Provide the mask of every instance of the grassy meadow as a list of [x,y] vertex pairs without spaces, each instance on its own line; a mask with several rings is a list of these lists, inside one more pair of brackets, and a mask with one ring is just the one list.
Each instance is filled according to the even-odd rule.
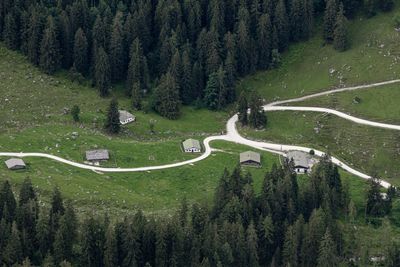
[[268,119],[268,125],[266,129],[257,131],[246,128],[240,130],[243,135],[251,139],[261,140],[286,144],[301,145],[325,151],[343,160],[355,168],[370,174],[375,173],[396,185],[400,185],[400,171],[398,167],[400,164],[400,131],[382,129],[355,124],[349,121],[334,116],[321,113],[284,111],[274,112],[276,111],[267,113]]
[[[380,14],[370,19],[360,18],[353,19],[349,25],[350,49],[341,53],[336,52],[331,45],[324,46],[321,34],[316,34],[311,40],[293,45],[283,54],[280,68],[257,73],[244,79],[240,82],[240,89],[256,89],[269,102],[279,99],[287,99],[322,91],[335,87],[365,84],[399,78],[400,72],[400,33],[394,29],[393,18],[399,11],[398,0],[396,7],[392,12]],[[316,30],[320,32],[321,28]]]
[[400,107],[399,103],[400,95],[400,83],[385,86],[372,88],[363,90],[338,93],[311,99],[301,102],[290,103],[290,105],[301,106],[308,106],[327,107],[347,113],[358,117],[380,122],[396,124],[400,124]]

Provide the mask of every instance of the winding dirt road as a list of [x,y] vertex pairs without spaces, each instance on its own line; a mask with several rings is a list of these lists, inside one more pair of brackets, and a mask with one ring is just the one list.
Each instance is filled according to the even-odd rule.
[[[205,151],[200,157],[185,161],[176,163],[157,166],[152,166],[132,168],[107,168],[83,164],[64,159],[60,157],[49,154],[41,153],[30,153],[0,152],[0,157],[37,157],[50,159],[79,168],[99,172],[140,172],[173,168],[195,163],[205,159],[211,155],[212,151],[210,143],[213,141],[220,140],[232,142],[248,146],[257,149],[281,155],[286,155],[287,151],[295,150],[307,152],[313,149],[317,156],[324,156],[325,152],[311,148],[291,145],[277,144],[250,140],[245,138],[240,135],[236,127],[238,116],[234,115],[228,121],[226,126],[227,134],[219,136],[213,136],[206,138],[203,142]],[[284,100],[271,103],[264,106],[264,110],[269,111],[305,111],[329,113],[351,121],[360,124],[394,130],[400,130],[400,125],[385,124],[362,119],[331,109],[315,107],[302,107],[280,106],[279,105],[303,101],[308,99],[335,93],[377,87],[392,84],[400,82],[400,79],[359,86],[336,89],[288,100]],[[349,166],[335,157],[331,157],[333,163],[352,174],[364,179],[370,179],[371,177]],[[387,189],[391,184],[385,181],[381,181],[381,185]]]

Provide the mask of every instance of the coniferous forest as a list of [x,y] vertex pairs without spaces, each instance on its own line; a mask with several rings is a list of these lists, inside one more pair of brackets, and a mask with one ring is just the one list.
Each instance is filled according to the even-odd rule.
[[31,62],[50,74],[62,69],[68,70],[73,79],[81,80],[86,78],[91,80],[101,96],[108,96],[115,84],[123,84],[127,97],[133,97],[134,108],[141,108],[140,101],[142,94],[151,96],[150,106],[161,115],[171,119],[179,118],[181,104],[197,104],[213,110],[221,109],[235,100],[235,82],[237,78],[261,70],[276,67],[280,60],[280,55],[290,43],[308,39],[315,31],[315,20],[322,17],[324,38],[327,44],[332,43],[337,50],[342,51],[348,47],[346,21],[357,13],[373,16],[378,10],[386,11],[392,8],[393,0],[290,0],[235,0],[229,1],[209,0],[52,0],[1,0],[0,5],[0,38],[10,49],[19,50],[26,55]]
[[[342,183],[337,167],[332,164],[328,158],[324,158],[316,167],[307,184],[299,186],[292,162],[285,162],[283,167],[273,166],[270,172],[266,173],[260,194],[255,193],[250,173],[243,174],[238,166],[231,172],[225,170],[215,191],[215,197],[211,206],[195,203],[190,205],[184,198],[179,210],[170,217],[147,217],[140,211],[134,215],[119,219],[111,219],[107,216],[87,216],[83,219],[78,218],[70,201],[65,201],[56,187],[53,192],[50,203],[44,206],[39,200],[30,180],[26,179],[21,186],[18,194],[14,194],[8,181],[4,182],[0,189],[0,265],[5,266],[187,266],[344,266],[360,266],[360,253],[352,235],[355,207],[349,196],[347,185]],[[379,185],[372,180],[368,196],[366,213],[372,216],[384,216],[383,212],[375,215],[373,211],[390,211],[393,189],[388,189],[388,198],[384,201],[380,198]],[[399,248],[391,244],[384,261],[385,266],[398,266],[400,253]]]

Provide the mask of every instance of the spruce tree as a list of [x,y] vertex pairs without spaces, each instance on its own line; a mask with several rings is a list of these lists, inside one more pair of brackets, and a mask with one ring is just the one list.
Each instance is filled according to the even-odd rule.
[[238,112],[239,122],[244,126],[248,124],[248,105],[247,98],[244,91],[242,91],[238,100]]
[[113,98],[111,101],[108,109],[106,122],[104,127],[107,132],[111,134],[117,134],[119,133],[121,128],[120,123],[119,116],[118,103],[117,99]]
[[5,16],[4,23],[4,30],[3,34],[4,38],[4,41],[8,49],[17,50],[19,47],[19,30],[16,16],[15,12],[10,12]]
[[107,230],[105,239],[104,258],[104,267],[109,267],[118,266],[118,253],[117,240],[116,240],[114,228],[110,225]]
[[94,77],[96,85],[98,88],[100,96],[103,97],[107,96],[109,93],[110,86],[111,80],[111,74],[110,67],[109,58],[103,47],[101,47],[97,50],[96,57],[97,55],[95,62],[95,77]]
[[335,49],[341,52],[346,50],[348,47],[348,43],[347,20],[344,14],[343,4],[341,4],[336,19],[336,21],[334,33],[333,45]]
[[53,16],[49,16],[47,20],[47,24],[41,44],[40,66],[47,74],[52,74],[59,69],[61,62],[60,44],[57,38],[57,30]]
[[246,246],[247,262],[246,266],[252,266],[256,267],[259,266],[258,249],[258,239],[257,235],[256,230],[253,223],[251,223],[248,228],[246,232]]
[[5,221],[9,223],[13,222],[13,221],[15,217],[15,213],[17,205],[16,202],[11,186],[8,180],[6,180],[3,184],[0,191],[0,219],[5,219]]
[[73,63],[73,33],[72,31],[69,17],[66,11],[63,11],[61,15],[59,21],[60,19],[59,25],[60,23],[60,51],[62,59],[62,65],[65,69],[69,69]]
[[119,81],[125,76],[126,66],[126,62],[125,58],[127,57],[125,50],[123,39],[123,27],[122,23],[123,15],[121,12],[117,12],[116,17],[115,15],[114,22],[112,27],[112,31],[110,45],[110,54],[111,76],[113,81]]
[[317,263],[318,261],[318,267],[333,267],[338,266],[339,261],[338,260],[336,245],[333,240],[331,235],[329,229],[327,229],[321,241],[319,251],[318,258]]
[[141,44],[140,39],[136,38],[131,45],[130,50],[130,60],[128,68],[127,81],[127,88],[129,88],[128,95],[130,94],[133,87],[134,83],[138,83],[141,87],[141,90],[147,89],[149,81],[148,78],[149,73],[147,64],[147,60],[144,54]]
[[255,92],[253,92],[250,97],[249,104],[250,112],[248,122],[249,120],[249,125],[254,128],[262,128],[266,126],[267,122],[267,118],[265,112],[263,108],[263,103],[261,97]]
[[142,108],[142,94],[141,89],[140,82],[134,82],[132,88],[131,97],[132,105],[133,109],[137,110],[141,110]]
[[41,9],[35,6],[31,12],[28,31],[29,33],[27,52],[29,60],[35,65],[39,65],[40,61],[40,53],[42,34],[45,24],[46,21]]
[[87,74],[88,72],[88,42],[84,32],[80,27],[75,34],[74,49],[74,57],[73,55],[74,61],[74,66],[79,73],[83,74]]
[[49,219],[48,214],[46,211],[42,210],[39,217],[38,222],[36,226],[36,239],[38,243],[38,247],[36,249],[37,253],[37,257],[41,260],[43,260],[46,256],[51,248],[51,241],[50,234]]
[[323,37],[326,42],[330,43],[333,41],[334,37],[334,33],[337,15],[338,15],[337,11],[338,11],[337,1],[335,0],[327,0],[324,16],[323,23]]
[[155,101],[154,106],[154,110],[162,116],[171,119],[177,119],[180,115],[179,87],[177,83],[174,79],[172,75],[168,71],[168,73],[162,76],[159,84],[156,89],[154,93]]
[[[280,51],[284,51],[288,46],[289,42],[290,26],[289,27],[288,13],[287,15],[285,0],[279,0],[275,9],[273,24],[274,25],[277,41],[277,47],[272,47],[279,50]],[[271,36],[272,40],[274,39]]]
[[81,266],[94,267],[103,266],[104,259],[104,255],[105,233],[104,226],[100,223],[98,219],[90,218],[83,222],[82,232],[81,236],[82,236],[80,245],[82,250],[82,257],[79,265]]
[[269,67],[272,48],[272,34],[273,30],[269,14],[265,14],[260,17],[258,24],[257,31],[257,39],[259,55],[258,56],[258,63],[260,68],[262,69],[266,69]]
[[238,64],[238,71],[240,75],[243,75],[248,74],[251,68],[250,56],[251,42],[249,34],[249,30],[247,25],[244,20],[240,20],[238,25],[237,36],[237,58],[239,63],[240,61],[240,64]]
[[15,264],[16,263],[20,263],[23,259],[23,253],[20,235],[20,233],[15,223],[13,223],[12,226],[11,234],[9,238],[8,243],[3,252],[3,259],[5,263],[9,266],[11,266]]
[[187,47],[184,51],[182,55],[182,74],[181,83],[180,94],[183,104],[189,104],[193,101],[195,100],[194,97],[194,88],[199,85],[197,85],[193,84],[192,79],[192,64],[190,56],[189,45],[187,43]]

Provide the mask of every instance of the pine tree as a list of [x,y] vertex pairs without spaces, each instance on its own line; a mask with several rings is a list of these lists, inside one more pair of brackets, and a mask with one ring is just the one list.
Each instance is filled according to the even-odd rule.
[[118,266],[118,259],[117,242],[114,229],[112,226],[109,226],[106,233],[105,247],[104,250],[104,265],[105,267],[109,267]]
[[325,41],[329,43],[333,41],[334,37],[334,33],[338,9],[336,0],[327,0],[327,2],[324,15],[323,26],[323,36]]
[[52,74],[59,69],[61,62],[60,44],[57,38],[57,30],[53,16],[49,16],[47,20],[47,24],[41,44],[40,66],[47,74]]
[[37,251],[37,255],[40,260],[44,259],[51,248],[50,230],[48,213],[46,213],[43,209],[39,217],[38,222],[36,226],[36,239],[38,243]]
[[10,237],[9,238],[7,246],[5,247],[4,254],[4,262],[9,266],[11,266],[16,263],[20,263],[23,259],[23,254],[21,241],[20,237],[20,233],[15,223],[13,223]]
[[62,59],[62,66],[67,69],[69,69],[73,63],[73,33],[72,31],[69,17],[66,11],[63,11],[61,15],[59,21],[60,19],[59,25],[60,23],[60,51]]
[[105,241],[105,233],[104,226],[97,219],[91,218],[84,221],[82,229],[82,233],[81,246],[83,256],[80,263],[80,266],[94,267],[103,266],[103,261],[104,257],[103,252]]
[[29,34],[28,45],[27,51],[28,49],[28,57],[31,62],[35,65],[39,65],[40,59],[40,49],[41,45],[42,33],[44,29],[45,23],[45,18],[43,14],[41,12],[40,8],[34,7],[31,13],[29,24],[30,25],[28,30]]
[[125,58],[127,57],[125,50],[123,39],[123,27],[122,23],[123,15],[121,12],[117,12],[116,17],[115,15],[114,22],[112,27],[112,31],[110,45],[110,54],[111,76],[113,81],[119,81],[125,76],[126,66],[126,62]]
[[347,24],[347,20],[344,14],[343,4],[341,4],[336,19],[336,21],[334,33],[333,45],[335,49],[341,52],[346,50],[348,47],[348,41]]
[[74,57],[73,55],[74,61],[74,66],[79,73],[83,74],[87,74],[88,72],[88,43],[84,32],[80,27],[75,34],[74,49]]
[[249,120],[249,125],[254,128],[262,128],[266,126],[267,122],[267,118],[265,112],[263,108],[263,103],[261,97],[255,92],[253,92],[250,97],[249,104],[250,112],[248,122]]
[[269,67],[270,63],[270,59],[272,48],[272,34],[273,30],[269,14],[265,14],[260,17],[258,24],[257,31],[257,37],[258,49],[259,53],[258,58],[259,62],[258,63],[260,68],[262,69],[266,69]]
[[147,60],[145,56],[139,39],[137,37],[131,45],[130,52],[130,61],[128,69],[127,80],[127,88],[129,88],[128,96],[130,94],[133,87],[134,83],[138,83],[141,87],[141,90],[147,89],[149,81],[148,78],[149,72],[148,74]]
[[194,88],[199,85],[197,85],[193,84],[192,79],[192,64],[190,56],[189,47],[188,49],[189,45],[188,43],[187,46],[182,55],[182,67],[181,90],[180,94],[183,104],[189,104],[193,101],[195,100],[194,97]]
[[377,217],[382,216],[385,214],[384,201],[380,192],[380,184],[378,179],[377,178],[373,178],[369,180],[369,182],[370,186],[367,193],[367,201],[365,209],[365,214],[368,216],[373,216]]
[[168,71],[168,73],[162,76],[159,84],[156,89],[154,93],[155,101],[154,106],[154,110],[162,116],[171,119],[177,119],[180,115],[179,87],[177,83],[174,79],[172,75]]
[[55,235],[55,237],[53,245],[53,251],[54,259],[56,264],[60,264],[63,260],[69,260],[72,255],[72,244],[67,243],[66,237],[67,233],[70,229],[67,228],[67,224],[65,216],[61,216],[60,220],[59,221],[59,227]]
[[246,96],[244,91],[242,91],[238,100],[238,112],[239,122],[243,125],[247,125],[248,123],[248,104]]
[[110,86],[111,80],[111,74],[110,67],[109,58],[104,49],[104,48],[100,47],[97,51],[96,55],[97,55],[95,63],[95,78],[96,86],[98,87],[100,96],[103,97],[107,96],[109,93]]
[[252,266],[256,267],[259,266],[258,249],[258,239],[256,231],[254,227],[253,223],[251,223],[248,228],[246,232],[246,245],[247,251],[246,249],[247,259],[247,266]]
[[14,13],[16,12],[10,12],[5,16],[4,23],[4,30],[3,34],[4,38],[4,41],[8,49],[17,50],[19,47],[19,31],[17,19],[17,14]]
[[336,246],[331,236],[329,229],[327,229],[321,241],[317,263],[318,261],[318,267],[333,267],[338,266],[338,262],[339,264]]
[[133,83],[131,95],[132,103],[132,107],[136,110],[141,110],[142,106],[142,94],[141,89],[140,82],[136,82],[134,83]]
[[107,119],[104,127],[107,132],[111,134],[117,134],[119,133],[121,128],[120,123],[119,116],[118,103],[117,99],[113,98],[110,103],[109,108],[107,114]]
[[249,34],[249,30],[244,20],[240,20],[238,25],[237,36],[237,52],[238,62],[240,62],[240,64],[238,64],[238,71],[240,75],[243,75],[248,74],[251,68],[250,56],[251,42]]
[[0,191],[0,219],[5,219],[5,221],[9,223],[13,222],[13,221],[15,217],[16,206],[16,201],[14,195],[12,191],[11,186],[8,180],[6,180],[3,184]]
[[[275,29],[277,40],[277,45],[279,46],[272,48],[279,49],[279,51],[284,51],[287,47],[289,43],[289,39],[290,29],[288,18],[288,13],[287,15],[285,0],[279,0],[275,9],[273,24]],[[272,40],[274,39],[271,36]]]

